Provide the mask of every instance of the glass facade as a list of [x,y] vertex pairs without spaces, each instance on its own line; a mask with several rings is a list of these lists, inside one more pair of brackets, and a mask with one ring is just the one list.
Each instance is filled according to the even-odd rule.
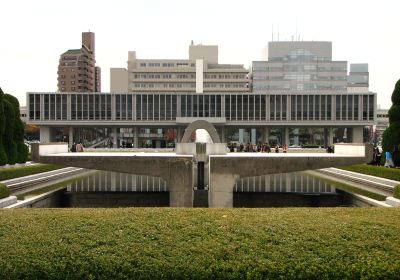
[[107,121],[128,121],[132,122],[151,121],[156,123],[160,121],[175,121],[177,117],[206,118],[225,117],[227,122],[260,122],[264,121],[273,122],[300,121],[375,121],[375,100],[376,96],[372,93],[346,94],[270,94],[181,94],[102,94],[98,93],[84,94],[75,93],[71,94],[65,93],[28,93],[29,121]]

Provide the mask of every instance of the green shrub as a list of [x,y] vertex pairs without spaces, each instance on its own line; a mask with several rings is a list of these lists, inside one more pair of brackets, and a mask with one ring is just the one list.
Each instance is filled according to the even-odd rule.
[[28,155],[29,151],[28,147],[22,142],[20,140],[17,144],[17,163],[25,163],[28,159]]
[[389,111],[389,127],[385,130],[383,134],[382,145],[383,151],[391,150],[394,146],[398,146],[400,143],[400,79],[396,83],[395,88],[393,92],[391,97],[392,105]]
[[11,209],[0,211],[0,232],[2,239],[0,243],[0,279],[400,279],[400,248],[399,244],[400,214],[397,208],[366,208],[312,208],[225,209],[133,208],[95,209]]
[[2,139],[0,137],[0,166],[6,165],[8,160],[7,157],[7,155],[4,149],[4,147],[2,143]]
[[7,153],[8,164],[15,164],[17,161],[17,147],[14,140],[15,117],[15,111],[12,104],[9,102],[4,98],[3,102],[4,106],[4,113],[6,120],[6,125],[3,137],[3,144],[5,149],[6,155]]
[[398,185],[394,187],[394,194],[393,194],[395,198],[400,199],[400,185]]
[[0,184],[0,199],[5,198],[9,196],[10,192],[7,186],[1,183]]
[[377,166],[362,164],[357,164],[359,165],[355,165],[342,167],[340,169],[356,172],[369,175],[388,179],[398,181],[400,181],[400,171],[399,169],[391,168],[386,168],[382,166]]
[[0,169],[0,181],[5,180],[31,175],[35,174],[54,170],[59,169],[64,167],[56,165],[50,164],[35,164],[35,165],[19,167]]

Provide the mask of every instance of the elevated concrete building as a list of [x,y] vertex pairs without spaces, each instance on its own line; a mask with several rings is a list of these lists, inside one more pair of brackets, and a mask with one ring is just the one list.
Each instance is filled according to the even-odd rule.
[[111,68],[110,73],[111,73],[110,92],[116,92],[189,92],[203,93],[210,92],[249,92],[249,81],[248,70],[241,65],[229,64],[218,64],[218,46],[202,45],[194,45],[193,42],[189,47],[189,59],[141,59],[137,58],[135,50],[128,53],[128,62],[127,73],[120,68]]
[[82,32],[82,47],[79,49],[71,49],[62,54],[60,57],[58,69],[58,92],[101,92],[101,71],[99,66],[95,67],[95,34],[92,32]]

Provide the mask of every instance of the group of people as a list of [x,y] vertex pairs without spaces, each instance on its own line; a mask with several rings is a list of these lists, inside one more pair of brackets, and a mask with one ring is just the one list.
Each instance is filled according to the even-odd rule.
[[83,150],[83,146],[81,142],[78,142],[77,144],[74,142],[70,149],[71,152],[81,152],[85,151]]
[[[273,147],[272,147],[267,143],[262,144],[260,141],[258,144],[254,144],[248,143],[244,145],[242,142],[239,146],[237,146],[232,144],[228,146],[230,152],[261,152],[270,153],[273,148],[275,152],[275,153],[279,153],[279,149],[280,149],[279,145],[277,144]],[[286,144],[282,144],[282,152],[285,153],[289,150]]]

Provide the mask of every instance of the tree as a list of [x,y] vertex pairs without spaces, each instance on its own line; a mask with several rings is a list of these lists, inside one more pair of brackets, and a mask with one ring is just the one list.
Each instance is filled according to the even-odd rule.
[[3,143],[5,151],[6,152],[8,161],[6,162],[9,164],[15,164],[17,161],[17,146],[14,140],[15,119],[14,115],[15,111],[12,104],[4,98],[3,99],[4,113],[6,121],[5,132],[4,130],[3,139]]
[[9,94],[5,94],[4,99],[9,102],[12,106],[14,111],[13,118],[14,127],[13,128],[13,140],[15,144],[16,162],[21,163],[25,163],[27,159],[28,155],[28,149],[27,147],[24,143],[24,125],[20,118],[20,113],[19,102],[17,98]]
[[8,158],[7,160],[7,155],[5,152],[3,144],[3,137],[5,129],[6,119],[5,121],[4,108],[4,103],[3,98],[4,100],[4,94],[1,88],[0,89],[0,166],[3,165],[7,164]]
[[389,111],[389,127],[384,131],[383,135],[382,146],[383,152],[387,151],[400,144],[400,79],[395,83],[395,88],[393,92],[391,97],[392,105]]

